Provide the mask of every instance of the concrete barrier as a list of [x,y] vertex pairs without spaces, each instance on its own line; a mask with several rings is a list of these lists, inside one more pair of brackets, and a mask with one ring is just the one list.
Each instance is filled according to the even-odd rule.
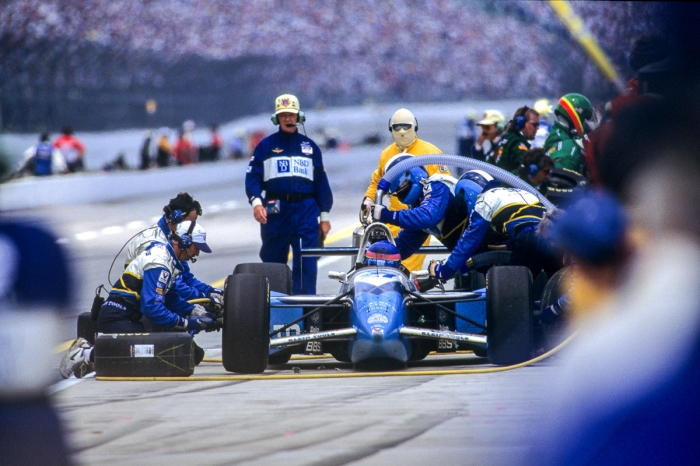
[[171,167],[155,170],[115,172],[93,172],[45,177],[27,177],[0,184],[0,211],[13,211],[38,208],[44,206],[99,203],[158,193],[189,189],[210,185],[229,183],[242,184],[245,174],[246,161],[225,161],[180,167]]

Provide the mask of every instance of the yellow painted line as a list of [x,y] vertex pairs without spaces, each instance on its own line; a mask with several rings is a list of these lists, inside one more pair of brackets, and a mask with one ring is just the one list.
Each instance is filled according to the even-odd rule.
[[60,353],[68,351],[68,350],[72,344],[75,340],[71,340],[64,342],[54,348],[53,352],[56,353]]
[[550,351],[528,361],[510,366],[493,367],[478,369],[449,370],[373,372],[332,373],[328,374],[307,374],[269,375],[236,375],[214,376],[168,377],[96,377],[96,380],[107,381],[232,381],[273,380],[306,379],[354,378],[373,377],[384,377],[448,375],[478,374],[504,372],[528,366],[544,360],[555,354],[571,342],[578,332],[575,332],[559,345]]
[[[359,223],[342,228],[338,231],[334,233],[329,233],[326,239],[325,244],[332,244],[344,239],[351,237],[352,233],[359,225]],[[209,284],[215,288],[223,288],[225,283],[226,277]],[[288,260],[291,260],[293,254],[290,252]]]

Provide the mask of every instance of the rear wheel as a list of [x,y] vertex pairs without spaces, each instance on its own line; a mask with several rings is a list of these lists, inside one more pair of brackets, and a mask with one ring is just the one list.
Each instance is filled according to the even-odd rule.
[[[562,296],[568,292],[572,276],[572,271],[571,267],[565,267],[555,273],[545,286],[541,296],[540,309],[542,310],[553,304]],[[547,351],[559,345],[567,336],[565,316],[561,316],[557,322],[553,324],[547,324],[541,323],[541,329],[545,339],[545,350]]]
[[486,287],[488,360],[494,365],[508,365],[520,363],[531,358],[534,350],[533,312],[532,308],[531,289],[532,276],[528,268],[516,266],[492,267],[488,272]]
[[290,269],[286,264],[274,263],[242,263],[235,266],[233,274],[252,274],[264,276],[268,279],[271,291],[292,295],[292,273]]
[[228,276],[225,288],[224,313],[224,320],[222,340],[222,359],[224,368],[228,371],[248,374],[263,372],[268,365],[269,353],[270,290],[267,279],[263,276],[259,275],[241,273]]

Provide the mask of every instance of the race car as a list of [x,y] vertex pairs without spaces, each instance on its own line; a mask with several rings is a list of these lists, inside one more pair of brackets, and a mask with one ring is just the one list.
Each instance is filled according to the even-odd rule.
[[291,295],[291,272],[286,264],[256,263],[239,264],[226,280],[222,348],[223,367],[228,371],[247,374],[263,372],[269,364],[284,364],[293,354],[324,351],[340,361],[361,364],[372,361],[391,361],[402,363],[423,359],[432,351],[448,353],[467,349],[497,365],[511,365],[531,359],[534,351],[534,326],[531,272],[525,267],[495,266],[488,269],[485,288],[470,291],[437,289],[420,292],[420,274],[410,274],[405,268],[366,264],[365,258],[372,244],[383,240],[395,244],[391,231],[383,223],[372,223],[366,227],[357,248],[320,248],[308,255],[331,255],[344,254],[356,256],[355,264],[348,273],[330,272],[329,277],[340,281],[340,289],[336,295]]

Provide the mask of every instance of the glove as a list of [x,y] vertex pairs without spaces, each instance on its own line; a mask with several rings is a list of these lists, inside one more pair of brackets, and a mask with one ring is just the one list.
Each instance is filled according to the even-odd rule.
[[370,207],[371,213],[371,218],[375,221],[398,226],[398,211],[393,211],[387,208],[382,205],[373,205]]
[[191,331],[192,329],[195,333],[203,330],[208,331],[216,330],[217,320],[212,317],[214,316],[210,314],[211,317],[207,316],[190,316],[187,320],[186,330]]
[[456,272],[453,270],[442,261],[432,260],[430,263],[428,270],[431,278],[442,280],[449,280]]
[[369,223],[370,208],[374,203],[371,198],[366,196],[363,200],[361,204],[361,209],[359,215],[359,220],[363,225]]
[[205,308],[205,307],[199,304],[194,304],[194,308],[191,310],[190,315],[193,316],[205,316],[209,314]]
[[214,288],[209,292],[208,296],[214,303],[220,305],[218,306],[222,306],[224,301],[223,290]]

